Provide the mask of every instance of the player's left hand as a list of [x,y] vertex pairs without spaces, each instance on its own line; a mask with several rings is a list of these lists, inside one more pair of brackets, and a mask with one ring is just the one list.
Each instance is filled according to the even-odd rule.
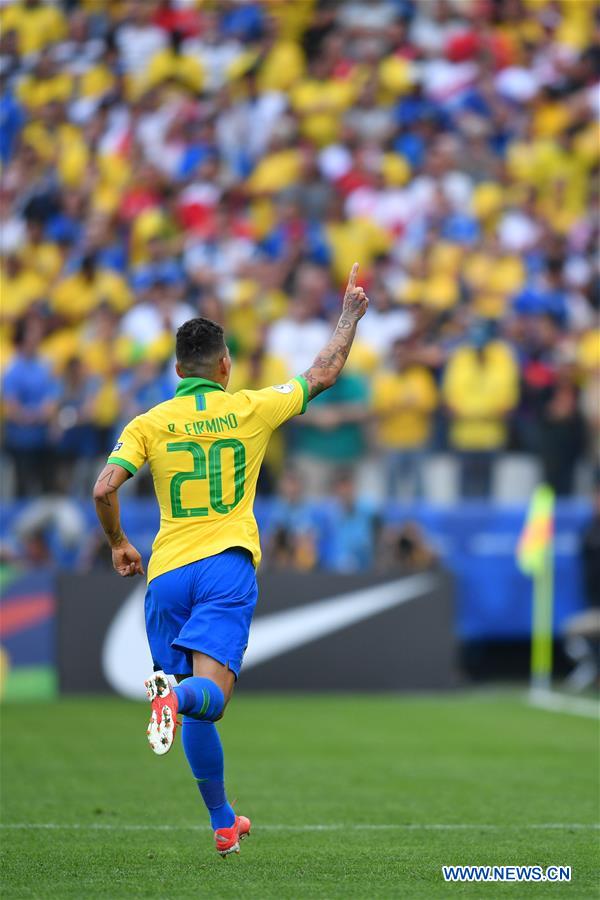
[[351,270],[346,288],[343,301],[343,309],[344,313],[356,321],[360,320],[364,315],[368,309],[369,301],[362,286],[356,284],[357,275],[358,275],[359,264],[355,263]]
[[131,577],[137,574],[144,575],[144,571],[140,554],[133,545],[126,541],[112,548],[112,560],[115,571],[122,577]]

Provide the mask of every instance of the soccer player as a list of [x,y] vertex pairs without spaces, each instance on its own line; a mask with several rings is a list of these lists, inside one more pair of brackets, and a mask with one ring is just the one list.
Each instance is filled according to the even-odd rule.
[[[239,840],[250,832],[250,820],[235,814],[225,794],[223,752],[215,722],[222,717],[241,667],[257,597],[256,570],[261,554],[253,504],[258,474],[272,431],[294,416],[303,413],[309,400],[334,384],[346,362],[359,321],[368,308],[368,298],[356,281],[358,264],[353,265],[344,295],[342,313],[331,339],[308,370],[286,383],[261,390],[226,393],[232,364],[221,326],[205,318],[195,318],[181,325],[176,336],[176,372],[181,379],[174,397],[132,420],[124,429],[95,485],[93,493],[98,517],[111,546],[114,569],[124,577],[144,574],[141,557],[122,531],[117,489],[147,461],[150,466],[162,519],[149,564],[144,616],[155,673],[145,682],[152,715],[147,732],[150,747],[161,756],[172,747],[179,714],[183,716],[182,737],[184,751],[210,816],[217,851],[223,856],[239,850]],[[173,676],[178,686],[172,687],[165,673]]]

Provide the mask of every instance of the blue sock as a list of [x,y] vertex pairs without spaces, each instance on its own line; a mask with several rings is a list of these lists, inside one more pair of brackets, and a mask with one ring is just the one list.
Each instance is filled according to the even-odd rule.
[[195,676],[186,679],[173,689],[179,701],[179,713],[201,720],[213,722],[220,716],[224,707],[224,696],[222,690],[215,682],[208,678]]
[[[185,716],[183,720],[182,735],[183,748],[205,804],[208,809],[213,830],[233,826],[235,819],[235,814],[226,797],[224,782],[224,762],[222,746],[216,726],[211,722]],[[194,679],[200,681],[207,679]]]

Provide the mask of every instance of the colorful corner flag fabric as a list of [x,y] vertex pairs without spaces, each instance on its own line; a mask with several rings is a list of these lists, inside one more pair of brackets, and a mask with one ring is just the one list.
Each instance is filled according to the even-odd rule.
[[524,574],[533,575],[539,574],[543,570],[553,533],[554,491],[547,485],[541,485],[536,488],[530,503],[526,521],[518,543],[517,552],[517,560],[519,567]]

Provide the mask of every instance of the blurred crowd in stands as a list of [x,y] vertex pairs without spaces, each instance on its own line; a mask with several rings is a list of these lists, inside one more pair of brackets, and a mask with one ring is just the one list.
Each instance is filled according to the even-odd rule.
[[[383,514],[381,506],[358,495],[351,470],[340,470],[335,477],[328,497],[312,498],[306,496],[303,481],[298,472],[292,469],[282,474],[276,496],[259,498],[256,511],[260,529],[263,554],[261,569],[308,571],[319,569],[348,574],[371,570],[409,573],[436,566],[439,556],[438,548],[419,523],[411,519],[398,521]],[[81,572],[101,571],[112,568],[111,552],[101,531],[95,526],[91,509],[67,496],[46,496],[16,505],[8,533],[0,537],[0,574],[3,564],[37,568],[55,568]],[[146,560],[149,556],[158,523],[155,509],[148,509],[152,501],[134,500],[129,495],[125,502],[124,517],[129,535]]]
[[[260,493],[277,496],[269,549],[273,559],[315,558],[315,533],[302,498],[332,492],[345,516],[335,522],[354,536],[329,552],[372,553],[372,514],[355,498],[357,469],[374,459],[383,497],[421,497],[425,459],[432,453],[451,453],[458,462],[461,496],[489,497],[494,462],[506,450],[529,454],[561,496],[573,493],[578,471],[593,472],[600,454],[600,274],[597,255],[600,82],[597,5],[589,0],[120,0],[57,1],[0,2],[1,249],[0,344],[3,390],[3,454],[11,464],[7,480],[17,498],[53,492],[84,496],[99,464],[127,420],[174,394],[174,330],[198,313],[224,323],[235,361],[231,389],[264,387],[303,371],[328,338],[350,266],[357,259],[371,304],[343,377],[270,445]],[[401,555],[416,543],[412,534],[395,536],[388,552]],[[135,490],[148,493],[151,482],[141,477]],[[289,544],[290,523],[301,538]]]

